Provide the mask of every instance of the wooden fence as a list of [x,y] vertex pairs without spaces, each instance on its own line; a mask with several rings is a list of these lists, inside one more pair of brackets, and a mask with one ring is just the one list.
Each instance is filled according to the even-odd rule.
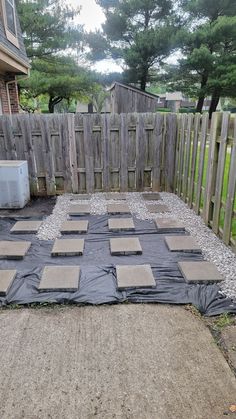
[[226,113],[215,113],[210,125],[207,115],[149,113],[143,114],[83,115],[79,114],[51,115],[17,115],[0,117],[0,159],[28,160],[32,195],[53,195],[66,192],[123,191],[141,191],[145,190],[174,192],[199,214],[203,217],[206,224],[212,227],[213,231],[236,250],[236,204],[235,199],[236,177],[236,118]]
[[227,245],[230,244],[236,252],[236,202],[235,198],[236,180],[236,117],[227,112],[223,113],[215,113],[209,125],[208,114],[200,115],[184,114],[178,116],[178,125],[177,134],[175,191],[196,213],[201,215],[206,225],[210,226],[216,234],[220,236]]
[[0,117],[0,160],[9,159],[28,160],[29,168],[31,191],[33,195],[53,195],[65,192],[70,192],[119,191],[165,190],[174,191],[174,166],[177,125],[177,114],[137,114],[111,114],[102,115],[98,114],[86,115],[77,114],[53,115],[17,115]]

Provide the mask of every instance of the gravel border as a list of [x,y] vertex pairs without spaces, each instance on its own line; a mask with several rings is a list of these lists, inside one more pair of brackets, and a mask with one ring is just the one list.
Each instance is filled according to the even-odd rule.
[[[152,220],[158,217],[171,218],[175,218],[184,222],[186,229],[196,240],[201,247],[204,259],[214,263],[225,279],[220,285],[222,293],[236,301],[236,254],[220,240],[204,223],[201,217],[188,207],[177,195],[169,193],[160,193],[162,200],[161,202],[167,205],[171,211],[170,213],[160,214],[153,214],[148,211],[146,204],[157,203],[161,201],[145,201],[140,193],[127,193],[127,202],[131,212],[137,219],[146,220]],[[68,209],[73,201],[78,202],[76,195],[70,194],[65,194],[58,197],[56,204],[51,215],[46,218],[39,230],[37,237],[41,240],[52,240],[61,236],[60,231],[60,226],[67,218]],[[105,193],[96,193],[91,195],[91,199],[80,201],[83,203],[90,203],[91,207],[91,213],[95,215],[102,215],[106,213],[106,206],[108,201],[105,198]],[[111,200],[108,203],[116,203],[119,201]]]

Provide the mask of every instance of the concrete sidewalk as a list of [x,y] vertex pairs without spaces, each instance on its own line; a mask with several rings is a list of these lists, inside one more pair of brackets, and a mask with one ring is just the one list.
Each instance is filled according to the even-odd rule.
[[229,412],[229,406],[236,403],[236,380],[208,330],[203,323],[189,312],[180,307],[159,305],[125,305],[89,307],[67,307],[0,311],[0,419],[87,419],[95,417],[101,419],[122,418],[143,419],[225,419],[224,412]]

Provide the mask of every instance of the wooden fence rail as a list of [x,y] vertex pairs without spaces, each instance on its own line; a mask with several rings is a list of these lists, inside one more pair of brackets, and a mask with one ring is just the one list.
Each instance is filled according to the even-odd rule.
[[31,191],[33,195],[53,195],[65,192],[71,192],[118,191],[166,190],[173,191],[174,185],[174,166],[177,124],[177,114],[137,114],[111,114],[102,115],[98,114],[84,115],[80,114],[50,115],[17,115],[0,117],[0,160],[9,159],[28,160],[29,168]]
[[92,115],[73,114],[57,115],[17,115],[0,117],[0,160],[28,160],[31,190],[32,195],[53,195],[65,192],[78,193],[100,191],[141,191],[145,190],[174,192],[202,217],[208,226],[236,251],[236,204],[235,200],[236,178],[236,117],[226,112],[214,114],[210,125],[207,114],[200,115],[182,114],[147,113]]

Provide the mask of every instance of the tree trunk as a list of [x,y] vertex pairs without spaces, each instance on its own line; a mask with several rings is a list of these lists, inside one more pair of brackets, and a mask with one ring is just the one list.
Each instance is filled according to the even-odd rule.
[[220,91],[219,89],[215,89],[212,95],[212,96],[209,112],[209,116],[210,120],[212,117],[212,115],[215,111],[216,113],[217,108],[220,98]]
[[206,73],[202,75],[201,84],[201,90],[199,96],[196,110],[198,113],[202,113],[202,109],[204,104],[205,98],[204,88],[206,87],[208,79],[208,73],[207,75]]
[[54,104],[53,99],[54,98],[50,97],[48,107],[49,113],[54,113]]
[[141,90],[145,91],[146,90],[147,78],[147,71],[145,70],[143,70],[143,74],[142,74],[140,82],[140,86]]

